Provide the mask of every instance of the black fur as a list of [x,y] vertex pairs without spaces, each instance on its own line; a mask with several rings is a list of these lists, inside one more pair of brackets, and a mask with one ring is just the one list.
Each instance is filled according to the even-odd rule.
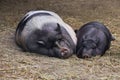
[[[114,39],[107,27],[100,23],[95,21],[96,22],[90,22],[84,25],[78,30],[77,29],[76,35],[77,33],[77,40],[78,38],[76,49],[77,56],[83,58],[83,56],[84,54],[88,56],[89,57],[99,55],[103,56],[105,54],[106,50],[108,50],[110,47],[111,41],[114,40]],[[101,41],[102,39],[102,43]],[[85,50],[85,54],[84,52]],[[84,38],[85,37],[87,38]],[[103,47],[100,47],[101,46]]]

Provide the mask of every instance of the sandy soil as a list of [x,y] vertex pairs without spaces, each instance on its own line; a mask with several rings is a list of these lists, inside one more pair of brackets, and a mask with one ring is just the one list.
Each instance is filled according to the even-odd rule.
[[[89,0],[37,0],[0,0],[0,80],[120,80],[120,25],[120,1],[118,0]],[[33,53],[26,52],[22,52],[22,50],[15,44],[14,39],[14,35],[17,25],[24,14],[31,10],[42,10],[40,9],[50,10],[55,12],[61,16],[65,22],[66,22],[70,25],[75,29],[77,29],[84,24],[90,21],[97,21],[101,22],[107,26],[110,30],[113,35],[115,36],[116,40],[112,43],[111,47],[102,58],[98,56],[93,58],[87,59],[80,59],[78,58],[74,55],[68,59],[61,59],[55,58]]]

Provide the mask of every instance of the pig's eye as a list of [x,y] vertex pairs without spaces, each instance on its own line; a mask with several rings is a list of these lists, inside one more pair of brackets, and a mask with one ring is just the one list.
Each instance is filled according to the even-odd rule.
[[45,42],[43,41],[37,41],[37,43],[41,45],[45,45]]

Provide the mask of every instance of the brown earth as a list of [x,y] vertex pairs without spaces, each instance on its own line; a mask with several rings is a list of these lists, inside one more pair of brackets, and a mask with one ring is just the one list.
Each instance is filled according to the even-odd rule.
[[[0,0],[0,80],[120,80],[120,29],[120,1],[118,0]],[[102,58],[98,56],[93,58],[87,59],[80,59],[78,58],[74,55],[68,59],[60,59],[37,54],[33,53],[26,52],[22,52],[20,48],[15,44],[14,39],[14,35],[17,25],[24,14],[31,10],[42,10],[40,9],[50,10],[55,12],[61,16],[65,22],[66,22],[70,25],[75,29],[77,29],[84,24],[90,21],[98,21],[106,25],[110,30],[115,37],[117,39],[112,43],[111,47]]]

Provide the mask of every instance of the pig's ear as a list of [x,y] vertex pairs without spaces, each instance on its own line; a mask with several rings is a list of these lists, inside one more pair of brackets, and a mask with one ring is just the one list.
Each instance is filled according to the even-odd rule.
[[55,30],[60,34],[62,34],[61,28],[59,24],[57,22],[57,28]]
[[78,31],[79,30],[75,29],[74,32],[77,33]]

